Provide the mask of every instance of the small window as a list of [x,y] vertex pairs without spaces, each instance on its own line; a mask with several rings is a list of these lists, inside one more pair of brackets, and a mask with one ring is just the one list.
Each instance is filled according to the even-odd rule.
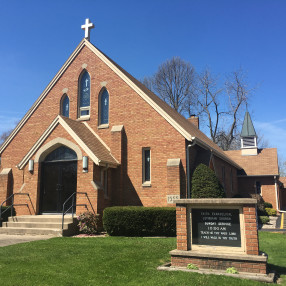
[[143,148],[142,164],[143,172],[143,183],[150,183],[151,181],[151,157],[150,148]]
[[90,77],[87,71],[85,71],[81,76],[80,80],[79,97],[79,101],[80,105],[79,108],[79,117],[86,117],[90,115]]
[[62,97],[61,104],[61,115],[66,116],[64,117],[69,117],[69,98],[65,93]]
[[104,88],[100,95],[99,110],[99,125],[108,124],[109,122],[109,95],[108,91]]
[[256,193],[260,195],[261,195],[261,183],[258,181],[256,181]]

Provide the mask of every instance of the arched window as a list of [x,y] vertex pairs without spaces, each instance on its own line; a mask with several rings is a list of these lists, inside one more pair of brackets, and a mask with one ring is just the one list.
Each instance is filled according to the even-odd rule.
[[47,155],[44,161],[46,162],[59,161],[76,160],[77,160],[77,154],[71,149],[65,146],[61,146],[59,147]]
[[100,101],[99,108],[100,106],[99,115],[99,123],[100,125],[104,124],[108,124],[109,122],[109,95],[108,91],[104,88],[100,95]]
[[61,115],[66,116],[64,117],[69,117],[69,98],[65,93],[62,97],[61,102]]
[[80,78],[79,87],[79,117],[85,117],[90,115],[90,77],[87,71],[84,71],[81,76]]

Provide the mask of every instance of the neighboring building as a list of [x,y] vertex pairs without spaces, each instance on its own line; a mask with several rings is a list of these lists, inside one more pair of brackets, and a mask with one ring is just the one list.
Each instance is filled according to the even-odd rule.
[[[77,191],[77,212],[84,210],[83,204],[89,205],[89,201],[82,192],[86,192],[95,211],[100,214],[105,207],[115,205],[171,206],[174,198],[184,198],[190,195],[190,176],[195,167],[201,162],[214,169],[224,186],[227,196],[231,197],[237,193],[237,171],[241,167],[226,155],[223,151],[195,126],[198,122],[196,118],[191,118],[192,123],[179,114],[98,49],[90,43],[88,35],[81,42],[24,117],[0,148],[1,161],[0,174],[0,201],[5,200],[10,194],[15,194],[17,214],[26,214],[57,213],[62,211],[64,201]],[[25,194],[30,194],[31,201]]]
[[241,150],[225,151],[228,156],[244,169],[238,171],[238,184],[239,192],[241,195],[246,197],[255,194],[261,195],[266,202],[270,202],[273,206],[273,208],[278,209],[281,207],[279,200],[279,195],[280,191],[279,184],[279,175],[277,149],[275,148],[267,148],[259,149],[257,146],[257,136],[252,121],[248,112],[246,112],[241,133]]

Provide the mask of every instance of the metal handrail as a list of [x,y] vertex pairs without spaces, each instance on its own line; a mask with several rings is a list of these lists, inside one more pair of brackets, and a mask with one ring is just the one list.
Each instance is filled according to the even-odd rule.
[[[14,199],[15,195],[27,195],[30,201],[32,208],[33,206],[29,193],[15,193],[11,195],[8,198],[2,202],[0,206],[0,226],[2,226],[2,214],[3,214],[11,208],[11,217],[13,217],[13,207],[16,206],[25,205],[29,206],[29,204],[28,203],[22,204],[14,204]],[[12,203],[3,213],[2,211],[2,207],[4,203],[11,199],[12,197]]]
[[[74,200],[76,195],[79,194],[84,194],[87,198],[93,212],[95,215],[95,212],[92,205],[87,193],[85,192],[74,192],[63,204],[62,224],[62,231],[63,233],[64,223],[64,218],[67,213],[71,208],[72,210],[72,220],[74,217],[74,207],[79,206],[85,206],[88,211],[88,208],[86,204],[74,204]],[[72,204],[65,212],[65,206],[68,201],[70,201],[71,198],[72,200]]]

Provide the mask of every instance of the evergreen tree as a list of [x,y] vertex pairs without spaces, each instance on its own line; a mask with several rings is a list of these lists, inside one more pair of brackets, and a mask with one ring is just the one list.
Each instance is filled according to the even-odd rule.
[[192,189],[191,194],[192,198],[221,198],[225,197],[225,193],[223,188],[215,174],[215,172],[205,165],[203,164],[199,164],[196,168],[193,174],[192,179]]

